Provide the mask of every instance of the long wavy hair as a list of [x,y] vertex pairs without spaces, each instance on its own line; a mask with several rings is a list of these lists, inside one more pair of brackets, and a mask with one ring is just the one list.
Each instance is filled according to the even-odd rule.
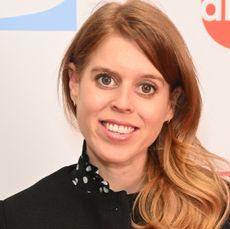
[[101,6],[91,15],[78,32],[67,50],[61,64],[59,80],[62,87],[62,93],[67,115],[72,120],[76,118],[76,109],[70,97],[68,67],[69,63],[74,63],[80,75],[87,63],[92,52],[102,44],[104,39],[113,34],[117,34],[136,43],[152,63],[161,73],[170,86],[171,94],[177,88],[182,89],[179,97],[174,103],[175,114],[172,120],[164,125],[157,139],[149,148],[146,170],[147,183],[137,196],[133,209],[132,220],[133,228],[180,229],[219,229],[227,218],[229,211],[229,189],[225,181],[219,176],[215,161],[222,159],[204,149],[196,137],[201,111],[201,98],[195,69],[186,44],[175,26],[167,16],[156,6],[140,0],[129,0],[122,4],[114,2],[108,3]]

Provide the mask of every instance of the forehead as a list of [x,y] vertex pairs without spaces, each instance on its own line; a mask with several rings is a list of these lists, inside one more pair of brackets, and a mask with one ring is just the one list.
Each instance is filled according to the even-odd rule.
[[90,56],[88,63],[85,68],[91,69],[97,67],[101,67],[106,68],[113,69],[122,73],[148,74],[153,74],[158,76],[163,77],[157,69],[151,62],[137,44],[133,41],[126,39],[119,35],[113,34],[104,39],[101,43],[93,52]]

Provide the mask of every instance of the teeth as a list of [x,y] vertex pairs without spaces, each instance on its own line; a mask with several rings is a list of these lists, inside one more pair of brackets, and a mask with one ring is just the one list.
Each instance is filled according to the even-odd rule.
[[125,134],[130,133],[134,131],[134,128],[133,127],[129,127],[115,124],[108,123],[104,123],[105,127],[109,130],[113,132],[116,132],[121,134]]

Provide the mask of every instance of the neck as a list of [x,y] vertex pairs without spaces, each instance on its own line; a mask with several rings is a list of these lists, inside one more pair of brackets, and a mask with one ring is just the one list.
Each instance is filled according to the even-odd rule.
[[120,169],[104,167],[99,168],[100,174],[103,178],[104,179],[109,182],[110,186],[110,188],[114,191],[120,191],[125,190],[128,194],[133,193],[139,192],[142,187],[143,187],[145,179],[144,178],[144,171],[141,169],[138,171],[136,167],[129,166],[131,167]]
[[90,153],[89,155],[90,163],[91,163],[96,166],[99,170],[100,176],[110,184],[110,188],[114,191],[120,191],[125,190],[128,194],[133,193],[139,192],[144,185],[145,181],[145,177],[146,171],[145,172],[147,158],[147,154],[142,154],[142,158],[137,158],[134,160],[129,160],[128,163],[110,163],[102,161],[94,156],[94,155]]

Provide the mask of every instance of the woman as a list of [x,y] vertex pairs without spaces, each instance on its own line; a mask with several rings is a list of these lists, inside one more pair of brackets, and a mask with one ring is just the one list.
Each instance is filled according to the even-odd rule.
[[63,96],[66,112],[71,122],[77,121],[79,128],[85,139],[81,156],[77,164],[63,168],[24,191],[3,201],[0,208],[1,229],[75,228],[79,229],[112,228],[126,229],[131,228],[146,228],[209,229],[230,228],[227,219],[229,212],[229,190],[225,181],[219,176],[215,167],[214,160],[222,160],[202,147],[196,136],[201,110],[201,100],[194,67],[186,46],[180,34],[167,16],[156,7],[139,0],[131,0],[123,4],[109,3],[101,7],[87,20],[72,42],[64,57],[60,72],[60,80],[63,90]]

